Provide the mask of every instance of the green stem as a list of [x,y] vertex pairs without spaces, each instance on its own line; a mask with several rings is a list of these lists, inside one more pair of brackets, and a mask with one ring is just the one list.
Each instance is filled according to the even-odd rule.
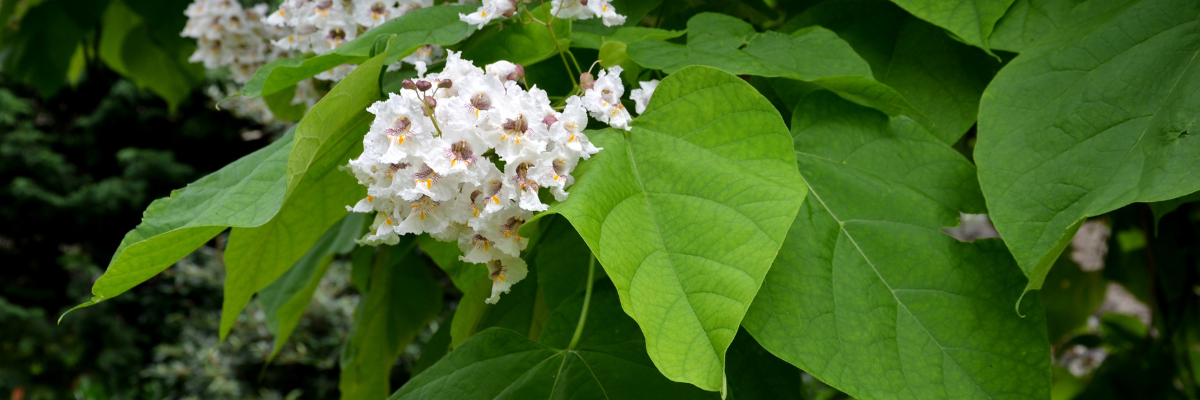
[[567,348],[569,350],[573,350],[578,342],[580,338],[584,328],[589,308],[593,288],[594,268],[596,259],[594,254],[590,254],[588,268],[588,272],[586,290],[582,309],[576,329]]

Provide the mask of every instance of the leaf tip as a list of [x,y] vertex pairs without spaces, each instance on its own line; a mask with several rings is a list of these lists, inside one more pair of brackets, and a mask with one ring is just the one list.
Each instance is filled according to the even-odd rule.
[[104,297],[100,296],[94,296],[92,299],[84,303],[78,305],[66,311],[57,319],[56,324],[60,325],[65,316],[73,311],[93,305],[94,305],[104,300]]

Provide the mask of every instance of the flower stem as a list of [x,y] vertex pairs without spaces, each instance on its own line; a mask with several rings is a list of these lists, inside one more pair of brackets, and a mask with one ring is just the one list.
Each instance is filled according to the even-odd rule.
[[588,312],[593,289],[594,269],[596,260],[595,255],[590,253],[589,258],[587,282],[583,305],[576,329],[567,348],[569,350],[573,350],[577,344],[580,338],[584,328]]

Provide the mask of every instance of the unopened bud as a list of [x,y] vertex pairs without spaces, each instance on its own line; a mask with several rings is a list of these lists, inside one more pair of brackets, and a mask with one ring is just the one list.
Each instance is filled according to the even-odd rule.
[[424,80],[420,80],[415,83],[417,89],[421,91],[425,91],[429,90],[432,86],[433,85],[429,82]]
[[580,75],[580,83],[581,87],[585,90],[593,88],[595,79],[593,75],[589,72],[585,72]]
[[588,4],[588,0],[581,0],[579,1],[582,6],[587,6]]
[[515,68],[513,72],[512,72],[507,76],[507,80],[511,80],[515,81],[520,79],[525,76],[525,71],[522,65],[518,64],[514,64]]
[[414,81],[410,79],[406,79],[402,81],[402,86],[404,89],[415,90],[417,87]]
[[552,126],[553,124],[557,122],[557,118],[553,115],[547,115],[543,120],[542,122],[548,127]]
[[437,102],[435,98],[431,96],[427,96],[426,98],[425,96],[425,101],[429,108],[436,108],[437,104]]
[[438,87],[441,88],[451,88],[453,84],[452,80],[450,79],[443,79],[438,82]]

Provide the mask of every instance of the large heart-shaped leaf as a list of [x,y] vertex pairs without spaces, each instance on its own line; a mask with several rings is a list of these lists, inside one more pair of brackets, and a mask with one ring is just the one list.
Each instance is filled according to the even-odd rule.
[[642,338],[635,323],[621,312],[615,291],[605,282],[597,287],[593,296],[585,326],[576,348],[566,349],[573,334],[583,305],[582,296],[577,296],[566,302],[552,316],[540,343],[528,339],[525,335],[501,328],[490,328],[475,335],[409,382],[392,396],[393,400],[435,399],[442,400],[477,399],[530,399],[535,398],[606,399],[717,399],[717,394],[703,392],[689,385],[669,381],[655,370],[645,353]]
[[914,15],[929,22],[946,29],[953,33],[966,43],[979,47],[990,53],[989,39],[996,24],[1005,14],[1015,0],[890,0]]
[[1189,134],[1200,113],[1200,3],[1189,0],[1146,0],[1126,9],[1121,8],[1062,27],[1027,49],[1000,72],[984,94],[980,107],[978,143],[975,152],[981,186],[988,202],[991,218],[1020,266],[1030,278],[1027,290],[1039,289],[1050,267],[1084,218],[1103,214],[1134,202],[1164,201],[1200,190],[1200,140]]
[[[980,50],[953,40],[941,29],[912,16],[885,0],[840,0],[822,2],[787,23],[786,31],[812,26],[819,26],[830,29],[847,42],[866,60],[877,80],[895,89],[927,119],[917,119],[923,126],[947,143],[954,144],[975,122],[980,96],[1000,64]],[[800,99],[783,99],[793,105]]]
[[983,212],[983,203],[970,161],[906,117],[887,118],[884,114],[846,102],[829,93],[818,92],[808,96],[796,107],[792,126],[800,172],[811,191],[743,324],[765,349],[858,399],[941,398],[1049,398],[1050,358],[1045,319],[1039,301],[1027,298],[1024,319],[1012,309],[1026,281],[1000,242],[992,239],[963,244],[940,230],[957,223],[959,212]]
[[352,72],[312,108],[296,127],[287,170],[287,195],[282,209],[268,223],[251,228],[233,230],[225,253],[226,275],[221,331],[223,338],[254,294],[273,282],[299,260],[327,229],[346,215],[345,206],[365,197],[365,188],[349,175],[336,168],[362,151],[362,138],[374,116],[365,109],[379,98],[378,78],[387,54],[379,54]]
[[431,44],[446,46],[460,42],[473,32],[473,28],[458,19],[458,14],[470,12],[476,7],[470,6],[450,6],[446,5],[414,10],[370,30],[330,52],[310,58],[287,58],[273,61],[261,67],[243,88],[242,95],[249,97],[264,96],[287,88],[301,81],[345,63],[358,64],[366,60],[370,55],[376,39],[381,36],[397,35],[388,51],[386,63],[390,64],[411,53],[421,46]]
[[397,246],[377,248],[367,291],[355,313],[355,322],[342,356],[339,389],[342,399],[383,399],[392,391],[389,382],[390,372],[398,357],[424,327],[438,315],[442,308],[442,288],[430,273],[429,268],[422,258],[413,251],[414,242],[411,236]]
[[291,132],[268,146],[238,160],[182,189],[173,191],[170,197],[157,199],[148,206],[139,225],[124,236],[103,276],[97,279],[92,288],[93,299],[74,308],[85,307],[121,294],[164,270],[230,226],[249,227],[264,225],[277,213],[284,199],[286,188],[285,174],[288,155],[292,147]]
[[572,223],[617,286],[623,309],[641,325],[650,357],[666,377],[714,391],[723,389],[724,355],[749,304],[754,297],[806,192],[799,178],[785,125],[771,104],[742,79],[709,67],[687,67],[661,81],[646,111],[633,122],[631,131],[607,130],[588,133],[594,142],[605,149],[579,166],[569,200],[553,205],[549,211],[563,214]]
[[757,34],[753,26],[742,20],[728,15],[713,13],[701,13],[688,20],[688,45],[673,44],[659,39],[644,39],[628,44],[625,52],[639,65],[672,73],[690,65],[706,65],[739,75],[754,75],[766,77],[782,77],[806,82],[833,91],[850,100],[882,110],[892,115],[903,113],[919,114],[897,91],[874,80],[870,66],[844,41],[828,29],[813,27],[799,30],[790,35],[770,31]]

